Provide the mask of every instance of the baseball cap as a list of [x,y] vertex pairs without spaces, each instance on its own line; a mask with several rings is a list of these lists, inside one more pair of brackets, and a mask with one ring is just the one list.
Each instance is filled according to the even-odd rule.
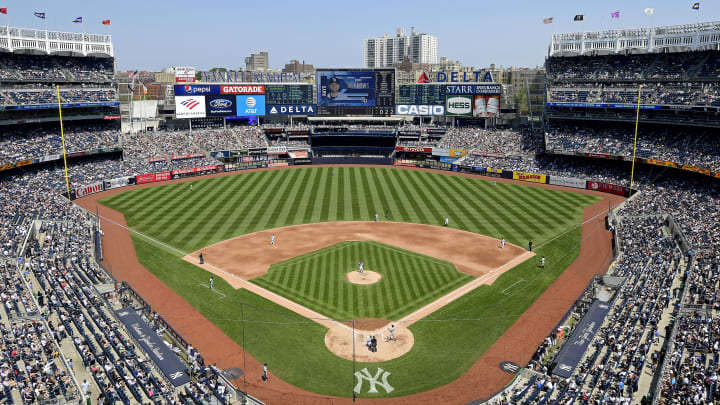
[[339,84],[340,82],[338,78],[334,76],[330,78],[329,82],[330,84],[335,83]]

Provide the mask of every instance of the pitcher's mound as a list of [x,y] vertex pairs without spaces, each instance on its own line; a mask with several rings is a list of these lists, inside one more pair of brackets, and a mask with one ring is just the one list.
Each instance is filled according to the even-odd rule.
[[352,283],[357,284],[361,284],[365,285],[377,283],[381,280],[382,276],[378,273],[368,270],[364,270],[364,272],[362,273],[355,271],[350,272],[345,275],[346,280]]
[[[414,344],[414,335],[404,326],[395,323],[395,335],[398,340],[386,341],[389,333],[387,328],[371,331],[355,330],[355,360],[359,362],[379,362],[391,360],[399,357],[409,352]],[[337,324],[329,329],[325,337],[325,344],[332,353],[347,360],[353,360],[353,348],[352,329],[343,325]],[[377,352],[371,352],[366,345],[368,335],[374,335],[377,340]],[[390,323],[386,324],[389,328]]]

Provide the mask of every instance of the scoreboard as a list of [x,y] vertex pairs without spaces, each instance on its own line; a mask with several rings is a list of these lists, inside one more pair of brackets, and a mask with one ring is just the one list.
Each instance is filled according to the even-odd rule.
[[398,104],[415,105],[444,105],[446,101],[446,85],[436,84],[409,84],[407,85],[399,85],[398,96]]
[[355,115],[388,116],[394,114],[395,106],[395,69],[316,69],[318,115]]
[[312,84],[291,84],[275,85],[265,84],[266,105],[296,105],[313,104],[313,88]]

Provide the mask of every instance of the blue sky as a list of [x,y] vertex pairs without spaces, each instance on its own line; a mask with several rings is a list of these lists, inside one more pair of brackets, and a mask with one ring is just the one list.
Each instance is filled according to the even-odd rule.
[[[585,14],[585,30],[649,26],[652,20],[642,11],[647,7],[655,8],[655,26],[694,23],[697,15],[691,7],[695,0],[616,0],[594,1],[583,0],[463,1],[329,1],[322,0],[302,1],[269,0],[265,1],[220,0],[200,1],[176,0],[117,1],[79,0],[0,0],[0,7],[8,7],[11,26],[44,28],[43,21],[33,16],[33,11],[47,12],[48,29],[80,32],[81,26],[70,21],[83,15],[85,32],[112,33],[118,69],[158,70],[170,66],[193,66],[202,70],[217,66],[235,69],[244,67],[244,57],[261,50],[269,50],[271,67],[277,68],[293,59],[304,60],[318,67],[363,67],[362,40],[367,37],[393,33],[398,26],[409,32],[411,26],[439,37],[439,54],[480,68],[490,65],[534,67],[543,63],[552,32],[551,26],[541,24],[544,17],[554,17],[554,32],[580,31],[583,25],[572,21],[574,14]],[[720,21],[720,0],[701,0],[700,21]],[[610,20],[610,13],[619,10],[621,14],[620,20]],[[112,19],[111,28],[100,25],[103,19]],[[7,17],[0,14],[0,25],[7,25]]]

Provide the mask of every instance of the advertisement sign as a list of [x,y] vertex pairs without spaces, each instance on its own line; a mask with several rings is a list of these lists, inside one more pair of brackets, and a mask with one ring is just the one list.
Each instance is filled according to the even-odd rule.
[[609,159],[611,156],[607,154],[593,153],[585,153],[586,158],[587,157],[598,158],[602,158]]
[[255,95],[251,96],[245,95],[236,95],[237,115],[240,116],[264,116],[266,108],[265,105],[265,95]]
[[104,183],[105,187],[106,190],[111,189],[122,187],[132,184],[132,179],[134,179],[135,178],[131,176],[129,177],[122,177],[114,178],[110,180],[106,180]]
[[153,158],[148,158],[148,162],[151,163],[162,161],[166,161],[168,159],[165,157],[151,157]]
[[268,147],[267,152],[268,155],[278,155],[287,153],[287,146],[283,145],[276,145]]
[[270,163],[266,166],[269,167],[283,167],[288,166],[288,163],[286,162],[279,162],[275,163]]
[[432,150],[432,154],[435,156],[450,156],[450,150],[445,148],[437,148],[433,147]]
[[171,160],[175,160],[188,159],[194,158],[205,157],[205,153],[191,153],[193,154],[175,155],[171,156]]
[[473,116],[476,117],[486,118],[487,117],[494,117],[499,115],[500,97],[499,95],[492,95],[488,96],[482,95],[475,95],[474,98]]
[[104,191],[104,182],[99,182],[94,184],[83,187],[77,188],[75,191],[76,197],[79,198],[92,194]]
[[502,92],[502,86],[498,84],[485,84],[481,85],[445,85],[445,93],[448,95],[500,95]]
[[206,115],[206,111],[205,96],[175,96],[176,118],[180,119],[185,118],[204,118]]
[[229,96],[205,96],[206,104],[206,111],[207,117],[226,116],[236,116],[235,97]]
[[427,147],[423,147],[403,146],[396,146],[396,151],[400,152],[419,153],[425,153],[430,154],[433,152],[433,148]]
[[104,120],[114,120],[121,119],[121,115],[119,114],[112,114],[110,115],[104,115]]
[[163,339],[143,320],[133,308],[124,308],[116,311],[117,317],[125,326],[128,331],[132,334],[134,338],[175,387],[181,386],[192,381],[185,372],[186,368],[185,365],[165,343]]
[[174,93],[176,96],[205,95],[220,94],[220,86],[216,85],[174,85]]
[[585,189],[586,187],[586,180],[566,177],[556,176],[552,175],[549,180],[549,184],[568,187],[578,188]]
[[33,163],[33,159],[29,159],[27,160],[17,161],[15,165],[18,167],[29,165]]
[[316,71],[317,95],[317,100],[318,106],[355,106],[370,107],[375,105],[375,71]]
[[396,114],[400,115],[421,116],[440,116],[445,115],[445,107],[442,105],[417,105],[397,104],[396,107]]
[[465,150],[451,149],[449,151],[449,156],[456,158],[459,158],[465,156],[467,153],[467,151]]
[[448,96],[446,102],[446,116],[472,116],[472,96]]
[[565,378],[569,378],[582,359],[585,352],[589,346],[594,340],[610,309],[610,304],[598,300],[593,303],[572,334],[569,340],[562,348],[557,358],[557,364],[552,373]]
[[220,94],[227,95],[261,95],[265,94],[265,85],[219,85]]
[[306,151],[297,151],[295,152],[289,152],[289,156],[292,158],[302,158],[300,159],[308,158],[308,152]]
[[[712,174],[709,170],[693,166],[687,165],[681,165],[682,170],[683,170],[700,173],[708,175]],[[18,161],[18,165],[19,167],[19,163]]]
[[190,168],[174,170],[172,171],[172,175],[177,175],[202,172],[208,171],[212,171],[216,170],[217,166],[215,165],[206,165],[208,166],[203,166],[194,168]]
[[504,158],[505,156],[504,154],[500,153],[490,153],[473,151],[472,154],[472,155],[477,156],[494,157],[499,158]]
[[547,183],[546,175],[537,174],[531,173],[517,172],[513,172],[513,179],[518,180],[537,183]]
[[652,159],[647,159],[647,163],[660,166],[668,167],[677,168],[677,164],[676,164],[672,162],[665,161]]
[[266,115],[315,115],[317,107],[314,105],[309,104],[307,105],[268,105],[266,109]]
[[8,170],[13,168],[15,166],[12,164],[4,164],[0,165],[0,171],[3,171]]
[[171,171],[160,172],[140,175],[136,176],[136,184],[142,184],[170,180],[171,178]]
[[628,191],[626,187],[609,183],[600,182],[592,181],[587,181],[587,189],[597,191],[619,195],[623,196],[627,195]]
[[195,67],[175,67],[175,83],[194,83],[196,79],[195,78]]
[[52,155],[49,155],[41,157],[38,160],[38,162],[45,162],[59,160],[61,156],[62,155],[56,154]]

